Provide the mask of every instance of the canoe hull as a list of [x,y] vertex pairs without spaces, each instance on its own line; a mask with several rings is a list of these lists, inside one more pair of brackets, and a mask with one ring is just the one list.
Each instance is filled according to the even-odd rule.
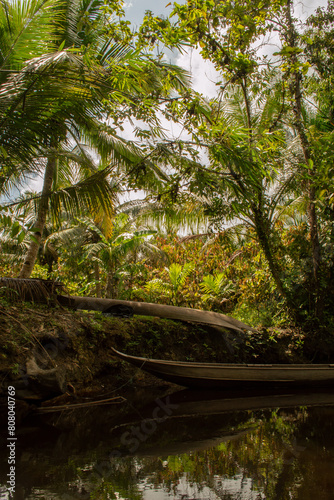
[[113,350],[116,355],[122,359],[157,377],[184,387],[214,389],[221,388],[225,389],[230,388],[261,387],[267,385],[275,386],[290,385],[298,386],[323,385],[331,385],[334,389],[334,365],[327,364],[319,365],[302,364],[296,365],[287,364],[255,365],[205,363],[179,362],[151,359],[132,356]]
[[84,297],[57,295],[57,301],[62,305],[66,307],[70,307],[77,310],[94,310],[103,312],[110,307],[115,306],[124,306],[132,309],[134,315],[154,316],[168,319],[184,321],[192,323],[211,325],[220,328],[227,328],[241,333],[245,330],[252,331],[256,330],[244,323],[229,316],[211,311],[206,311],[190,308],[143,302],[118,300],[114,299],[107,299],[88,297]]

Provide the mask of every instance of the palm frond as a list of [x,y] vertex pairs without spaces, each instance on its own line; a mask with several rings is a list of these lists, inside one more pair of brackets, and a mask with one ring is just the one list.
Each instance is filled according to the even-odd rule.
[[[46,52],[55,50],[58,40],[53,36],[55,24],[61,17],[59,6],[63,3],[59,0],[2,0],[0,12],[0,66],[2,70],[7,69],[10,71],[19,71],[31,57],[31,55],[40,56]],[[3,82],[6,77],[6,73],[2,73],[0,78]]]
[[194,263],[190,262],[185,264],[183,266],[177,263],[172,263],[168,270],[168,274],[173,287],[178,288],[184,285],[185,282],[188,277],[194,269],[195,268]]
[[114,212],[114,207],[116,199],[116,194],[112,187],[108,181],[108,176],[111,170],[107,168],[93,174],[88,178],[73,185],[54,192],[50,194],[50,207],[55,220],[57,220],[62,209],[68,214],[73,216],[81,210],[87,210],[91,213],[99,213],[101,209],[111,217]]
[[164,282],[160,279],[159,278],[155,278],[155,279],[149,281],[145,283],[144,287],[147,292],[151,294],[162,294],[168,297],[172,296],[172,290],[171,292],[170,284]]
[[0,277],[0,289],[8,295],[11,300],[18,300],[43,302],[44,303],[55,297],[56,294],[64,290],[63,284],[52,281],[39,279],[24,279]]

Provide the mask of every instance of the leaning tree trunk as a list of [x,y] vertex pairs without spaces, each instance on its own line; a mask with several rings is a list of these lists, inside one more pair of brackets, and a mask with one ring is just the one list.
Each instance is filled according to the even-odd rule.
[[56,164],[56,158],[52,155],[47,162],[44,177],[43,187],[41,196],[38,207],[36,221],[33,227],[34,233],[34,241],[32,241],[26,255],[23,265],[19,274],[19,278],[29,278],[30,276],[36,261],[47,216],[49,199],[49,194],[51,190]]
[[[296,318],[296,309],[292,299],[282,280],[282,269],[276,257],[270,237],[268,221],[264,218],[263,203],[263,191],[262,180],[257,187],[257,203],[254,199],[250,203],[254,219],[255,228],[259,243],[262,249],[268,264],[270,272],[274,280],[278,292],[283,298],[290,313],[293,318]],[[248,95],[246,78],[241,80],[241,86],[244,97],[245,108],[246,110],[248,130],[248,138],[250,150],[252,150],[253,137],[252,126],[252,117],[250,100]],[[237,182],[245,197],[248,198],[248,189],[234,171],[230,169],[231,174]],[[252,156],[251,154],[248,161],[252,162]]]
[[256,209],[254,212],[254,217],[255,227],[259,243],[263,251],[269,267],[270,272],[275,282],[277,290],[284,300],[291,316],[296,320],[298,315],[295,304],[290,294],[286,288],[282,280],[282,269],[272,249],[271,243],[263,216],[260,210]]

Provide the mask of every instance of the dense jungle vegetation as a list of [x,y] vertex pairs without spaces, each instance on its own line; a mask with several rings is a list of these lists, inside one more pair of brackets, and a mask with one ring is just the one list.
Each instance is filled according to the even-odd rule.
[[[155,17],[148,11],[141,26],[134,31],[124,15],[122,0],[2,0],[0,7],[0,276],[60,280],[71,294],[156,302],[224,312],[254,326],[297,325],[333,334],[334,282],[334,90],[334,1],[302,22],[294,16],[293,0],[189,0],[175,5],[170,18]],[[193,89],[191,74],[168,60],[197,49],[204,60],[211,62],[217,73],[216,96],[211,99]],[[32,180],[43,179],[41,192],[31,191]],[[174,136],[170,124],[180,126],[181,134]]]

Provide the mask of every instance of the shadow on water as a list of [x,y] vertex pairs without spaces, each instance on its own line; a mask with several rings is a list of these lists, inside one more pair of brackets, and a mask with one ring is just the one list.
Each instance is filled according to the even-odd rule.
[[[62,499],[191,500],[285,500],[290,499],[315,500],[334,500],[334,393],[323,392],[311,393],[237,393],[225,394],[182,390],[144,403],[145,398],[128,399],[118,410],[106,406],[46,414],[32,414],[17,431],[16,468],[16,500],[26,499],[55,500]],[[0,499],[8,499],[5,485],[8,471],[7,450],[3,447],[1,455],[1,480]]]

